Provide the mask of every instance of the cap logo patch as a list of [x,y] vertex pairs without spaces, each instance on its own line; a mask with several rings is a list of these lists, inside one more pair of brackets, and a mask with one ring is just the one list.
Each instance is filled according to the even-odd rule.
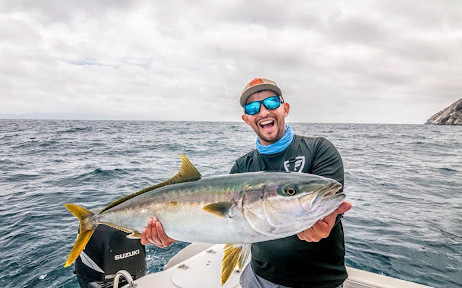
[[263,84],[265,82],[260,78],[256,78],[254,79],[249,83],[249,87],[251,87],[259,84]]

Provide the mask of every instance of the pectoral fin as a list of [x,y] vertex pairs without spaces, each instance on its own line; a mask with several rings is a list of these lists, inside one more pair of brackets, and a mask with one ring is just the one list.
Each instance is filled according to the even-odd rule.
[[127,237],[127,238],[136,240],[141,239],[142,234],[138,232],[133,231],[135,232],[133,232],[125,237]]
[[214,214],[221,217],[225,217],[229,215],[229,212],[233,204],[229,202],[216,202],[218,203],[214,203],[204,206],[202,209],[207,212],[210,213]]

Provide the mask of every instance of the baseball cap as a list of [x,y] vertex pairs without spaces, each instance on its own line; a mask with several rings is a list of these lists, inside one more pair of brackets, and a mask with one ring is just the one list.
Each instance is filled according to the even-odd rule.
[[277,95],[282,96],[282,92],[281,90],[274,81],[264,78],[255,78],[246,85],[241,95],[240,100],[240,104],[243,108],[244,107],[249,96],[253,94],[254,93],[265,90],[269,90],[275,92]]

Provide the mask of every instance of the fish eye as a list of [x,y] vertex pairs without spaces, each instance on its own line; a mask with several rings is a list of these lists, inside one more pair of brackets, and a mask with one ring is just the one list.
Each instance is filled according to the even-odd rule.
[[290,196],[294,196],[297,192],[296,188],[292,186],[289,186],[285,188],[285,193]]

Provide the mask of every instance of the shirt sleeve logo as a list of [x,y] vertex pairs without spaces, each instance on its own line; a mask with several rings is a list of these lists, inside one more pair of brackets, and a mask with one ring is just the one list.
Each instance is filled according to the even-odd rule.
[[301,173],[303,171],[305,164],[305,156],[297,156],[296,158],[292,158],[286,161],[284,161],[284,167],[285,171],[290,172],[297,172]]

